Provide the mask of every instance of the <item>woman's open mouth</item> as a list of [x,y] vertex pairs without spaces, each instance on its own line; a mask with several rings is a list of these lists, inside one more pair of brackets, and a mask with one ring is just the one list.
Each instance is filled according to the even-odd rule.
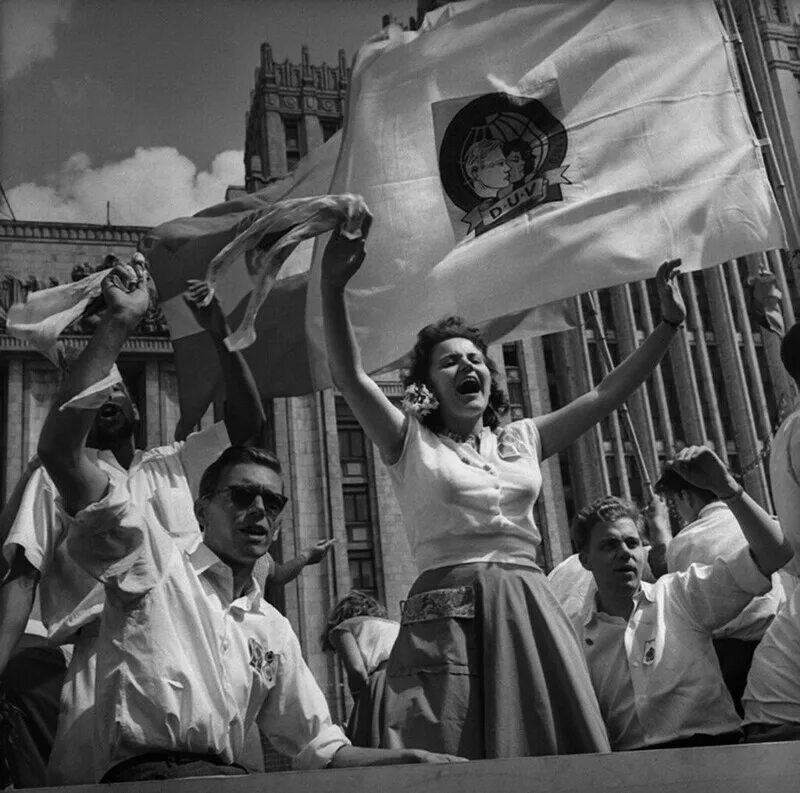
[[457,393],[464,395],[479,393],[481,390],[481,384],[478,378],[474,376],[469,376],[458,384],[456,388]]

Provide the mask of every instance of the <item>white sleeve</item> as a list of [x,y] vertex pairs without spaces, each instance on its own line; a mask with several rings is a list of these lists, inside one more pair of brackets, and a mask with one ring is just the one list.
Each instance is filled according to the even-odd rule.
[[165,530],[149,526],[140,508],[130,496],[130,492],[126,484],[111,481],[107,494],[69,519],[67,534],[67,549],[74,562],[107,587],[128,595],[136,596],[146,594],[162,580],[171,556],[176,550],[175,544]]
[[709,630],[716,630],[736,617],[755,595],[764,595],[771,587],[771,579],[761,572],[753,559],[748,547],[728,558],[719,558],[711,565],[691,564],[686,572],[668,574],[670,593],[680,601],[685,611],[694,617],[696,622]]
[[28,562],[41,573],[45,573],[63,529],[56,503],[56,491],[51,479],[43,467],[39,467],[31,475],[20,502],[19,508],[3,545],[3,555],[10,564],[17,546],[22,548]]
[[217,459],[222,452],[231,445],[224,422],[218,422],[209,427],[191,435],[180,445],[180,456],[189,484],[192,495],[197,496],[200,479],[206,468]]
[[351,744],[340,728],[332,722],[327,703],[315,679],[305,663],[298,640],[291,629],[287,628],[288,635],[278,661],[276,684],[270,692],[257,718],[258,726],[278,751],[291,757],[293,768],[306,770],[326,768],[340,747]]

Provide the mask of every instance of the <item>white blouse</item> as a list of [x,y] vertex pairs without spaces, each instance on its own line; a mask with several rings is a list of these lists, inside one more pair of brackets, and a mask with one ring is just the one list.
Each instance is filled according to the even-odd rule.
[[344,620],[334,628],[332,632],[350,632],[354,637],[368,675],[374,672],[380,664],[387,660],[398,635],[400,626],[398,622],[384,618],[368,616],[359,616]]
[[411,548],[420,572],[440,567],[475,562],[501,562],[536,566],[536,549],[542,539],[533,517],[533,507],[540,490],[542,480],[540,466],[541,446],[537,428],[531,418],[513,422],[495,434],[487,426],[482,429],[479,450],[432,432],[413,417],[409,417],[401,456],[388,469],[402,512]]

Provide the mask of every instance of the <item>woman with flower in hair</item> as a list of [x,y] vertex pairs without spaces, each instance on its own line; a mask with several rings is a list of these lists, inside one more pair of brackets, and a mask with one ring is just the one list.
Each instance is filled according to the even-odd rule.
[[344,289],[365,258],[364,240],[349,240],[334,231],[322,263],[322,299],[329,360],[335,382],[388,467],[420,574],[403,605],[400,632],[387,665],[383,746],[421,748],[464,756],[472,759],[608,751],[609,744],[583,655],[572,628],[536,561],[536,552],[541,539],[532,511],[542,483],[540,462],[564,449],[628,398],[658,364],[685,318],[685,309],[675,278],[679,261],[664,263],[656,274],[662,321],[639,348],[589,392],[550,414],[499,425],[507,402],[497,383],[497,371],[477,330],[452,317],[421,329],[413,351],[405,412],[395,407],[365,372],[346,308]]
[[390,619],[384,606],[366,593],[354,589],[340,600],[329,613],[322,648],[335,651],[343,664],[354,704],[348,719],[346,734],[355,746],[379,748],[383,729],[383,704],[386,662],[397,637],[400,625],[395,621]]

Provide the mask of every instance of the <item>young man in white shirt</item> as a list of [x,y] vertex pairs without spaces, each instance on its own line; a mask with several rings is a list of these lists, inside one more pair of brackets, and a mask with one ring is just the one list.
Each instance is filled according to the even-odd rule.
[[[719,557],[730,558],[748,544],[731,509],[713,493],[688,482],[674,470],[668,468],[655,484],[655,491],[665,499],[681,524],[680,530],[672,537],[666,531],[663,568],[655,571],[658,575],[686,571],[692,563],[711,564]],[[734,619],[714,632],[714,645],[724,679],[733,699],[738,715],[743,715],[741,701],[754,651],[785,599],[779,573],[772,573],[772,588],[767,594],[755,597]]]
[[606,496],[580,512],[573,526],[573,539],[583,565],[593,573],[598,592],[575,623],[614,750],[721,743],[738,740],[740,721],[721,676],[712,643],[712,632],[734,618],[754,596],[766,593],[772,585],[769,576],[791,557],[790,549],[776,522],[743,491],[713,452],[706,447],[690,447],[681,451],[670,465],[689,482],[711,491],[730,506],[749,544],[729,559],[717,559],[713,565],[691,565],[687,572],[664,575],[654,585],[640,580],[646,556],[639,531],[640,516],[634,507],[621,499]]
[[[57,503],[57,488],[44,468],[33,467],[0,542],[11,571],[0,590],[0,675],[11,658],[15,667],[29,668],[39,661],[21,646],[14,652],[37,597],[51,644],[74,643],[74,653],[63,682],[60,698],[48,704],[40,697],[39,713],[28,715],[34,725],[55,719],[48,742],[40,741],[41,760],[50,767],[46,778],[38,778],[37,784],[71,784],[92,781],[86,774],[92,743],[78,748],[68,734],[94,702],[94,638],[104,598],[103,588],[72,561],[65,549],[66,520]],[[226,419],[183,440],[148,450],[136,449],[135,441],[140,416],[123,383],[112,384],[94,397],[103,404],[96,411],[81,411],[92,415],[88,455],[111,478],[128,480],[133,498],[156,501],[172,533],[190,543],[200,533],[192,508],[202,470],[230,444],[252,442],[263,433],[264,413],[253,378],[241,354],[229,352],[222,343],[229,330],[220,306],[215,300],[204,309],[187,297],[187,302],[199,324],[214,338],[226,384]],[[99,339],[106,336],[113,319],[107,312],[100,316],[93,339],[78,359],[97,356]],[[115,344],[101,346],[106,359],[117,355],[128,334],[116,337]],[[26,677],[11,670],[7,682],[25,681]],[[252,757],[255,764],[262,762],[256,740]],[[54,690],[58,690],[58,681],[52,680]],[[68,417],[75,411],[67,410],[63,416]]]
[[[202,542],[178,542],[170,533],[163,511],[132,493],[128,482],[113,481],[84,451],[94,411],[54,408],[47,415],[38,452],[60,493],[69,522],[67,548],[74,560],[105,585],[105,603],[97,641],[97,676],[93,724],[74,740],[84,742],[88,731],[94,742],[94,779],[112,781],[247,772],[238,765],[248,728],[255,722],[301,768],[405,762],[445,761],[453,758],[415,750],[394,751],[351,747],[339,728],[332,725],[327,704],[303,660],[297,640],[285,618],[264,601],[252,571],[275,537],[277,517],[285,501],[278,461],[266,451],[233,446],[203,474],[194,510],[203,531]],[[147,307],[146,273],[122,266],[103,284],[108,313],[103,334],[95,333],[67,379],[56,402],[59,406],[105,376],[129,333]]]

